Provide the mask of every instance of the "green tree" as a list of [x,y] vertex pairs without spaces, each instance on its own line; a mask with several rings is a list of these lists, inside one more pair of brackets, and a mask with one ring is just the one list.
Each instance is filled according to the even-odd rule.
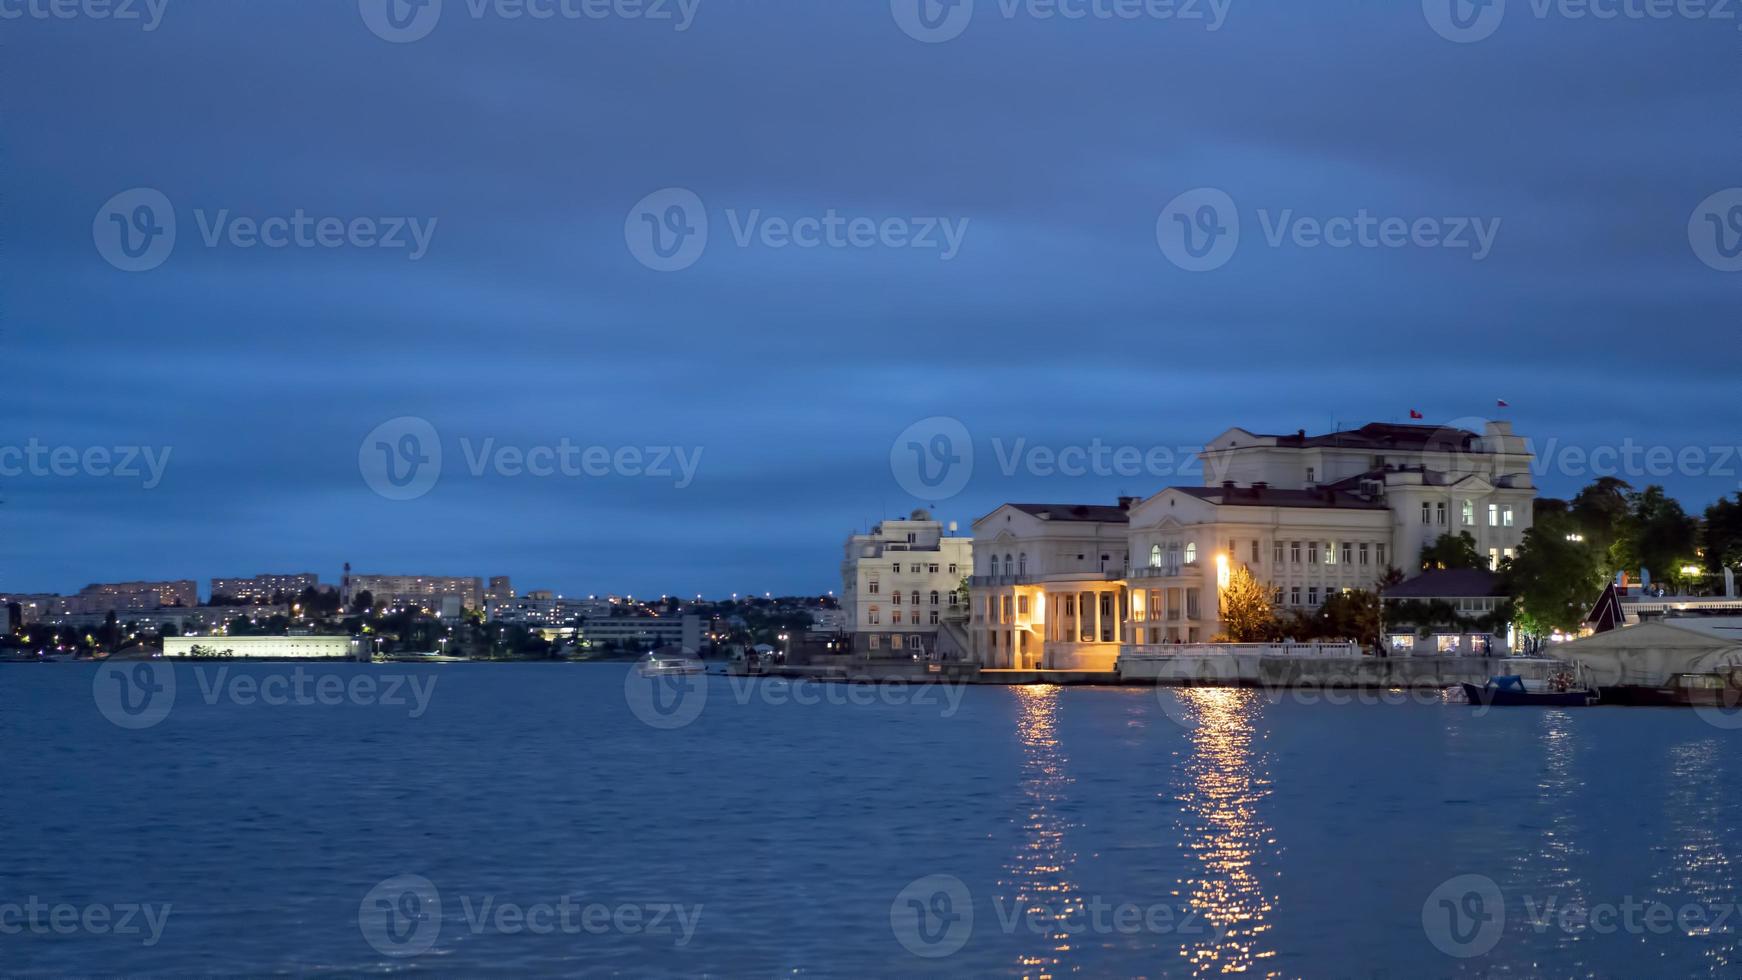
[[1575,526],[1570,532],[1581,535],[1603,563],[1604,571],[1610,575],[1622,567],[1613,550],[1627,532],[1632,513],[1629,497],[1633,488],[1626,481],[1613,477],[1601,477],[1575,495],[1571,502],[1570,513]]
[[1576,632],[1600,595],[1608,574],[1593,542],[1576,538],[1579,525],[1574,517],[1551,514],[1538,515],[1535,525],[1525,532],[1520,547],[1505,568],[1507,590],[1517,601],[1517,623],[1526,633],[1543,637],[1557,630],[1569,633]]
[[1696,562],[1700,531],[1699,519],[1686,514],[1679,502],[1667,495],[1661,486],[1653,485],[1630,497],[1631,512],[1624,534],[1615,549],[1615,554],[1625,562],[1623,568],[1649,570],[1655,579],[1662,581],[1676,581],[1682,578],[1681,567]]
[[1315,635],[1320,638],[1354,640],[1371,650],[1379,644],[1381,619],[1379,594],[1366,590],[1358,589],[1332,594],[1321,607],[1316,618]]
[[1467,531],[1455,535],[1443,533],[1435,543],[1424,548],[1421,553],[1421,567],[1423,571],[1454,569],[1479,569],[1487,567],[1487,560],[1480,554],[1474,537]]
[[1278,636],[1278,626],[1269,590],[1253,576],[1245,564],[1237,563],[1230,569],[1228,586],[1221,590],[1222,619],[1224,624],[1224,633],[1228,642],[1243,643],[1270,642]]
[[1735,501],[1723,497],[1705,511],[1705,544],[1704,557],[1706,569],[1720,574],[1724,568],[1742,568],[1742,493],[1737,493]]

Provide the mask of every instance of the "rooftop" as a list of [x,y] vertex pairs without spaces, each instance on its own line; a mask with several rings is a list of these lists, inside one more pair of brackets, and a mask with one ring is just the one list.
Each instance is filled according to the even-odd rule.
[[1010,506],[1043,520],[1067,522],[1086,522],[1129,523],[1129,500],[1116,505],[1076,504],[1033,504],[1015,503]]
[[1378,451],[1391,450],[1461,452],[1475,451],[1472,444],[1481,436],[1467,430],[1441,426],[1392,423],[1370,423],[1357,429],[1310,436],[1303,429],[1294,434],[1264,434],[1260,438],[1275,439],[1278,446],[1294,448],[1352,448]]
[[1388,509],[1384,502],[1371,497],[1329,487],[1312,490],[1279,489],[1259,486],[1245,487],[1224,487],[1174,487],[1179,491],[1217,505],[1339,509],[1380,510]]
[[1505,597],[1506,593],[1502,577],[1497,573],[1479,569],[1452,569],[1429,571],[1384,590],[1384,597],[1389,599],[1476,598]]

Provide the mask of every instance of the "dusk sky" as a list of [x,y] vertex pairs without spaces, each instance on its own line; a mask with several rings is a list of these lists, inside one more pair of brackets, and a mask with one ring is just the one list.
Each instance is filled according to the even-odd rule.
[[[1190,464],[1065,475],[1009,456],[1016,446],[1184,450],[1234,425],[1276,433],[1374,421],[1506,419],[1554,456],[1538,480],[1546,495],[1572,494],[1592,473],[1559,453],[1613,447],[1624,479],[1665,485],[1694,511],[1742,487],[1739,314],[1742,309],[1742,15],[1582,18],[1561,7],[1515,0],[1461,28],[1442,0],[1065,4],[1089,17],[1045,17],[1051,5],[985,0],[949,11],[930,0],[687,0],[662,6],[593,3],[538,20],[483,0],[412,9],[401,0],[133,0],[140,21],[90,16],[106,4],[0,0],[2,303],[0,310],[0,591],[73,591],[91,582],[303,571],[510,575],[519,589],[646,594],[837,590],[844,535],[919,505],[905,443],[969,449],[973,475],[934,511],[963,525],[1004,501],[1101,502],[1200,480]],[[259,244],[251,224],[300,214],[302,239]],[[514,458],[568,447],[575,465],[530,475]],[[396,486],[382,467],[431,466],[432,432],[442,458],[421,485]],[[1366,216],[1373,238],[1330,248],[1337,221]],[[133,477],[89,465],[92,449],[138,458]],[[1179,235],[1221,229],[1206,256]]]

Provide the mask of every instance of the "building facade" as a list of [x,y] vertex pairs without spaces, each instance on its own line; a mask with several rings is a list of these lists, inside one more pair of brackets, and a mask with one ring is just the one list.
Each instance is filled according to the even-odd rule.
[[905,519],[882,521],[866,533],[849,535],[843,551],[841,604],[843,629],[851,633],[853,652],[874,655],[903,655],[934,650],[938,631],[947,628],[953,614],[962,614],[961,583],[972,572],[973,538],[955,535],[956,527],[934,520],[926,510],[915,510]]
[[288,636],[215,636],[169,637],[163,639],[165,657],[197,658],[210,657],[254,659],[349,659],[358,655],[361,641],[345,636],[292,635]]
[[62,601],[63,612],[70,614],[120,612],[130,610],[146,610],[172,606],[192,607],[198,604],[197,585],[192,579],[155,582],[127,582],[88,585],[76,595],[64,597]]
[[1220,593],[1240,565],[1267,587],[1280,610],[1313,610],[1335,594],[1360,589],[1375,592],[1389,569],[1417,570],[1422,549],[1446,534],[1469,533],[1493,567],[1512,555],[1532,521],[1535,493],[1530,474],[1531,452],[1506,422],[1489,422],[1482,433],[1435,426],[1376,424],[1321,436],[1256,434],[1236,427],[1215,438],[1202,453],[1205,486],[1167,488],[1147,499],[1123,498],[1116,505],[1006,504],[974,523],[971,642],[972,658],[987,668],[1109,671],[1122,649],[1213,641],[1222,631]]
[[703,631],[700,616],[682,615],[671,617],[614,617],[584,620],[577,630],[576,639],[579,644],[591,648],[646,650],[667,645],[675,645],[690,653],[698,652],[701,648]]
[[483,610],[483,582],[480,577],[365,574],[346,574],[347,588],[342,600],[348,604],[365,591],[371,594],[376,609],[419,608],[433,614],[441,614],[443,597],[455,597],[466,608]]
[[275,597],[285,600],[294,600],[306,590],[318,587],[319,579],[317,573],[272,574],[268,573],[245,578],[221,578],[215,577],[211,579],[211,595],[215,597],[221,595],[251,603],[271,603]]

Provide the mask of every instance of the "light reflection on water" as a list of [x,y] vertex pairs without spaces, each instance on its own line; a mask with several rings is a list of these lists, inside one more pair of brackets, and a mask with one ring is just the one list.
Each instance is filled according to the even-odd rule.
[[[1549,710],[1542,712],[1534,747],[1542,754],[1543,773],[1537,787],[1537,811],[1547,816],[1538,847],[1523,849],[1515,860],[1515,877],[1533,863],[1541,870],[1531,877],[1545,886],[1561,906],[1588,908],[1591,903],[1588,887],[1577,869],[1586,865],[1589,856],[1575,808],[1567,803],[1579,795],[1584,786],[1579,748],[1570,711]],[[1581,934],[1561,931],[1556,942],[1562,948],[1577,945]],[[1583,958],[1572,961],[1582,968]]]
[[1197,722],[1191,733],[1191,752],[1174,779],[1181,806],[1180,841],[1198,871],[1179,882],[1182,904],[1199,913],[1215,934],[1185,938],[1178,950],[1194,977],[1247,972],[1255,976],[1281,976],[1264,962],[1277,954],[1267,942],[1276,901],[1273,874],[1263,865],[1278,846],[1272,829],[1262,818],[1259,805],[1273,793],[1267,756],[1255,741],[1254,721],[1263,700],[1257,692],[1237,689],[1187,688],[1177,692]]
[[[1735,907],[1734,867],[1724,843],[1728,836],[1715,829],[1726,824],[1722,802],[1720,743],[1711,739],[1676,744],[1670,751],[1668,779],[1663,808],[1670,830],[1663,862],[1656,876],[1655,889],[1661,901],[1678,909],[1692,902],[1705,908],[1708,922],[1722,909]],[[1715,975],[1735,975],[1734,968],[1738,962],[1734,920],[1721,927],[1728,935],[1717,942],[1706,941],[1699,945]],[[1695,925],[1693,936],[1711,936],[1709,926]]]
[[[1022,816],[1018,846],[999,884],[999,899],[1019,917],[1034,912],[1050,925],[1048,933],[1033,937],[1037,948],[1017,959],[1022,977],[1044,978],[1081,968],[1066,965],[1066,955],[1073,951],[1072,937],[1060,927],[1063,921],[1081,921],[1084,897],[1068,875],[1077,857],[1066,845],[1065,833],[1070,824],[1059,808],[1067,799],[1074,780],[1066,771],[1066,759],[1058,740],[1059,687],[1016,687],[1018,705],[1016,727],[1022,749],[1021,790],[1027,810]],[[1024,928],[1016,934],[1027,935]]]

